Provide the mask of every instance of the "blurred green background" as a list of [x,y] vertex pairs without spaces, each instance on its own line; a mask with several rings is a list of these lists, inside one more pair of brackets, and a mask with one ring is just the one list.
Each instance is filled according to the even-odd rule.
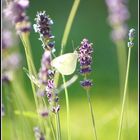
[[[119,120],[120,106],[119,78],[117,60],[116,48],[115,44],[111,41],[110,37],[111,27],[107,23],[107,19],[108,13],[106,5],[104,0],[81,0],[78,10],[73,23],[72,27],[65,50],[65,52],[73,52],[72,39],[74,42],[75,48],[79,45],[83,38],[88,38],[93,44],[94,49],[93,58],[93,66],[92,64],[93,71],[91,75],[94,85],[91,91],[92,102],[94,110],[97,129],[97,133],[100,140],[115,140],[117,136]],[[123,140],[138,140],[138,42],[138,0],[129,0],[128,4],[128,8],[131,16],[127,23],[129,28],[135,28],[137,32],[136,31],[136,36],[134,41],[135,45],[132,49],[131,62],[130,66],[129,81],[129,103],[127,107],[127,114],[126,116],[127,120],[124,124],[123,133]],[[70,110],[71,128],[72,140],[89,140],[93,139],[92,132],[92,128],[86,94],[79,84],[79,81],[83,78],[79,75],[78,79],[73,85],[68,88],[70,103]],[[52,27],[52,33],[55,37],[56,47],[56,54],[58,54],[60,50],[60,46],[64,30],[73,2],[73,0],[62,0],[58,1],[54,0],[43,0],[39,1],[31,0],[30,2],[30,6],[27,12],[30,18],[32,24],[35,24],[34,19],[36,15],[37,11],[46,11],[54,21],[54,25]],[[41,43],[38,39],[39,35],[32,30],[30,38],[34,60],[37,71],[40,67],[40,62],[43,52],[42,48]],[[60,96],[60,100],[61,108],[60,115],[62,131],[62,136],[64,140],[66,140],[66,116],[65,97],[63,91]],[[32,103],[33,101],[33,97],[31,89],[30,82],[25,73],[23,71],[24,79],[24,83],[26,90],[27,95]],[[26,66],[26,61],[22,44],[20,44],[20,50],[23,55],[24,61],[24,66]],[[70,79],[73,75],[66,77],[66,79]],[[6,134],[2,134],[5,136],[4,140],[6,140]],[[75,73],[78,74],[78,67]],[[126,48],[127,46],[127,40],[126,41]]]

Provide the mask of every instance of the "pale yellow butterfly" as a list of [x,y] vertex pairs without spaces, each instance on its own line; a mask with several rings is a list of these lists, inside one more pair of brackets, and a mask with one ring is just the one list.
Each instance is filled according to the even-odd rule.
[[73,53],[67,53],[62,55],[55,58],[51,61],[51,66],[55,68],[56,68],[57,71],[64,75],[70,75],[75,72],[77,62],[78,54],[75,50]]

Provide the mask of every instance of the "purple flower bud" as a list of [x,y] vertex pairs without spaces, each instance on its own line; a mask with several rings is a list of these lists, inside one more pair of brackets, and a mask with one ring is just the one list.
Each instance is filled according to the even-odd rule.
[[48,76],[50,79],[54,78],[55,71],[54,70],[50,70],[49,68],[48,72]]
[[46,45],[49,46],[51,48],[53,48],[55,45],[55,41],[51,42],[50,42]]
[[54,106],[52,109],[52,112],[56,114],[60,109],[60,105],[56,105],[58,106]]
[[52,79],[48,79],[47,84],[47,88],[50,89],[54,89],[54,80]]
[[49,104],[52,104],[53,100],[53,95],[52,91],[48,91],[47,94],[47,96]]
[[54,102],[58,102],[59,101],[59,97],[57,96],[55,96]]
[[47,97],[50,99],[52,97],[52,93],[51,92],[47,92]]
[[93,85],[91,80],[85,80],[80,82],[81,86],[85,88],[89,88]]
[[83,74],[87,74],[91,72],[92,71],[91,67],[83,67],[80,69],[80,73]]
[[135,36],[135,32],[136,32],[134,28],[133,28],[129,30],[129,35],[128,33],[129,39],[131,42],[132,42]]
[[48,117],[49,113],[47,109],[43,109],[45,110],[40,111],[40,115],[43,117]]
[[128,42],[128,47],[131,48],[135,45],[134,44],[133,42]]

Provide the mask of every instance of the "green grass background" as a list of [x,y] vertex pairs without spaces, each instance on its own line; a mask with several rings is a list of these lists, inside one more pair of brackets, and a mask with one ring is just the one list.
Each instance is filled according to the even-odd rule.
[[[108,14],[106,5],[104,0],[81,0],[77,13],[75,17],[65,50],[65,52],[73,52],[72,39],[74,42],[75,48],[78,46],[83,38],[88,38],[93,44],[94,49],[93,58],[93,63],[92,65],[93,71],[90,78],[92,79],[94,84],[91,93],[92,103],[94,110],[97,129],[97,133],[100,140],[117,140],[117,135],[119,123],[120,103],[119,80],[116,50],[116,47],[110,38],[110,33],[111,29],[107,22],[107,18]],[[138,140],[138,42],[138,0],[129,0],[128,4],[128,8],[131,16],[127,23],[129,28],[136,28],[136,36],[134,41],[135,45],[132,50],[129,79],[129,103],[127,106],[127,111],[125,117],[127,121],[124,121],[123,136],[123,140]],[[86,94],[84,90],[80,87],[79,82],[82,78],[79,74],[78,80],[70,87],[68,89],[70,101],[70,110],[71,128],[72,140],[93,140],[92,128]],[[60,50],[60,46],[66,22],[68,18],[73,2],[73,0],[62,0],[58,1],[54,0],[41,0],[39,1],[31,0],[29,10],[28,8],[27,12],[33,25],[35,23],[34,20],[37,11],[46,11],[54,21],[54,25],[52,27],[52,32],[55,36],[56,46],[56,54],[58,54]],[[43,51],[41,43],[38,39],[39,35],[32,30],[30,37],[35,65],[38,71],[40,66],[40,62]],[[60,100],[61,108],[60,115],[62,132],[62,136],[63,140],[67,139],[66,119],[66,115],[65,98],[63,91],[60,96]],[[16,119],[12,121],[5,117],[3,120],[3,140],[11,140],[11,136],[8,129],[10,125],[16,123]],[[31,87],[30,82],[25,73],[21,70],[23,75],[25,92],[23,93],[27,95],[30,103],[34,103]],[[23,66],[26,66],[26,61],[23,48],[20,42],[20,50],[23,55]],[[31,126],[37,125],[29,116],[29,120],[31,121]],[[19,126],[18,132],[22,133],[23,129]],[[28,109],[32,111],[34,104]],[[65,78],[68,79],[73,76],[69,76]],[[78,67],[75,73],[78,74]],[[126,48],[127,46],[127,40],[126,41]],[[33,132],[30,133],[33,135]]]

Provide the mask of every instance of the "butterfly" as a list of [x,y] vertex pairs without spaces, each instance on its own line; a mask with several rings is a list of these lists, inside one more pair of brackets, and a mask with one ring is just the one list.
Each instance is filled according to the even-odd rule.
[[78,57],[78,53],[75,51],[72,53],[67,53],[59,56],[55,58],[51,61],[51,66],[53,67],[59,72],[64,75],[70,75],[75,71]]

